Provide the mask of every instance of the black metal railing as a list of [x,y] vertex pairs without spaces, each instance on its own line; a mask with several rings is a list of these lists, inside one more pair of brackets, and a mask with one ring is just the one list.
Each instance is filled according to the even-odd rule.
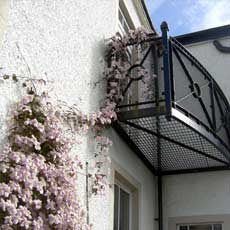
[[[146,49],[143,53],[142,57],[139,57],[140,62],[134,64],[134,67],[140,65],[147,70],[150,74],[154,73],[157,77],[152,80],[150,89],[151,93],[151,97],[143,97],[139,94],[146,88],[146,83],[140,80],[144,79],[133,79],[130,72],[126,74],[130,79],[123,84],[123,95],[127,99],[128,89],[141,91],[139,92],[134,92],[135,98],[131,103],[126,100],[122,101],[117,105],[118,121],[113,125],[118,133],[144,163],[158,178],[158,187],[159,229],[163,229],[162,202],[162,176],[176,174],[223,170],[230,170],[230,105],[223,92],[214,79],[202,64],[181,44],[174,38],[167,35],[168,28],[167,23],[163,22],[161,26],[162,33],[162,37],[153,38],[146,41]],[[137,84],[133,88],[132,84]]]
[[[164,81],[165,87],[165,96],[167,111],[172,111],[173,107],[195,121],[201,127],[198,130],[194,127],[198,132],[202,133],[202,128],[211,133],[221,144],[225,146],[227,152],[230,150],[230,105],[224,94],[215,80],[201,63],[181,44],[173,37],[167,38],[167,28],[162,27],[163,44],[164,48],[164,55],[163,59],[169,60],[166,67],[164,61],[164,76],[166,80]],[[167,48],[164,44],[167,43]]]
[[[118,119],[118,123],[114,125],[118,131],[146,164],[150,168],[157,174],[168,174],[176,172],[190,172],[193,170],[203,171],[203,168],[216,170],[229,168],[230,162],[230,107],[229,103],[221,89],[215,80],[203,65],[181,44],[174,37],[168,37],[167,31],[168,31],[167,23],[162,23],[162,37],[154,37],[145,42],[145,48],[141,57],[139,57],[140,63],[135,63],[134,66],[139,64],[151,74],[158,76],[149,83],[143,82],[142,79],[136,79],[132,77],[130,72],[126,74],[130,79],[123,84],[123,94],[125,99],[130,90],[134,90],[134,96],[132,101],[123,100],[117,105]],[[142,90],[146,89],[146,84],[150,84],[151,97],[145,97],[141,96]]]

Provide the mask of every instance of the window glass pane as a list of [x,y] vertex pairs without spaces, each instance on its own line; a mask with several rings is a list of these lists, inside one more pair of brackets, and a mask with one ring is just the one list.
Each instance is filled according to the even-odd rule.
[[222,225],[220,224],[214,224],[214,230],[222,230]]
[[188,230],[188,226],[180,226],[179,230]]
[[117,185],[115,185],[114,188],[114,230],[118,230],[118,223],[119,207],[119,189]]
[[129,28],[129,27],[126,21],[124,21],[124,25],[123,26],[126,33],[128,34],[130,29]]
[[211,224],[209,225],[194,225],[189,227],[189,230],[212,230],[212,225]]
[[129,222],[130,218],[130,201],[129,199],[130,195],[126,192],[120,188],[120,226],[119,230],[130,230]]
[[123,31],[121,31],[127,34],[129,33],[130,27],[129,22],[128,24],[127,16],[122,9],[123,8],[119,8],[119,14],[118,18],[119,16],[119,21]]
[[123,18],[120,8],[119,11],[119,20],[121,24],[122,26],[123,24]]

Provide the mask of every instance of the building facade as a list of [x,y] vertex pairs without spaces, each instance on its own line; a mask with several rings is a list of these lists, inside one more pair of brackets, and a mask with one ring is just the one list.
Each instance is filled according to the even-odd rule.
[[[123,2],[115,1],[97,1],[93,0],[87,1],[58,1],[32,1],[10,1],[6,0],[0,2],[1,12],[0,26],[2,38],[1,47],[1,67],[9,74],[14,73],[19,76],[44,78],[52,84],[50,93],[53,97],[71,104],[76,103],[83,112],[88,113],[98,110],[106,91],[106,83],[101,80],[105,62],[104,55],[107,40],[118,31],[124,33],[127,26],[132,28],[141,26],[150,27],[141,1],[128,0]],[[127,189],[129,193],[135,190],[136,198],[137,212],[132,214],[136,222],[132,228],[149,230],[153,228],[155,215],[154,210],[154,201],[155,187],[153,175],[113,130],[109,131],[113,141],[111,152],[113,169],[111,175],[111,184],[121,178],[128,177],[131,184]],[[114,196],[113,189],[107,188],[106,196],[91,197],[89,201],[89,221],[94,225],[93,229],[113,230]],[[1,84],[1,133],[4,134],[4,123],[8,106],[20,97],[13,85]],[[82,147],[79,151],[83,161],[93,157],[89,153],[93,151],[89,144],[90,140],[84,137]],[[79,174],[80,186],[83,202],[85,206],[85,177]],[[1,135],[2,142],[5,135]],[[95,83],[101,81],[100,85]],[[115,172],[119,172],[119,177]]]
[[[206,222],[215,223],[213,222],[223,223],[223,229],[228,229],[230,225],[228,221],[230,210],[228,209],[229,203],[229,171],[217,171],[213,172],[209,172],[194,174],[167,176],[164,181],[164,192],[165,228],[174,229],[175,223],[181,222],[182,223],[199,223]],[[225,47],[229,47],[230,43],[230,25],[189,34],[185,34],[176,38],[199,60],[215,79],[228,99],[229,101],[229,89],[230,85],[228,69],[228,63],[230,63],[230,56],[228,52],[224,52],[215,47],[215,41],[217,41]]]
[[[104,57],[107,40],[118,32],[124,35],[130,30],[141,26],[155,33],[143,1],[139,0],[91,0],[87,1],[65,0],[3,0],[0,4],[0,37],[1,41],[0,58],[0,65],[2,73],[13,74],[33,78],[44,78],[50,84],[50,95],[56,100],[65,101],[71,104],[76,104],[86,113],[93,112],[99,108],[106,92],[106,82],[102,81],[104,68],[106,64]],[[121,135],[111,128],[107,131],[113,143],[110,153],[112,159],[110,180],[111,188],[106,189],[105,195],[91,196],[89,200],[89,220],[95,230],[210,230],[227,230],[230,226],[230,180],[229,171],[220,171],[161,176],[162,184],[162,191],[159,191],[159,175],[154,175],[152,171],[135,152]],[[225,34],[215,38],[206,37],[201,41],[191,41],[189,36],[178,39],[207,69],[218,83],[228,99],[230,98],[228,72],[230,60],[230,54],[220,52],[213,44],[213,40],[218,39],[225,47],[230,45],[229,26]],[[21,96],[14,84],[0,84],[0,128],[1,132],[0,143],[4,143],[5,125],[7,114],[7,108]],[[88,136],[82,139],[81,148],[77,150],[85,162],[90,160],[93,149]],[[79,187],[84,206],[86,205],[85,176],[79,175],[80,183]],[[162,60],[163,56],[159,54],[158,78],[163,78]],[[161,202],[159,202],[159,192],[162,192]],[[158,149],[151,149],[155,154]],[[162,211],[162,218],[158,217]],[[163,226],[158,226],[160,221]],[[204,35],[198,33],[198,37]],[[215,29],[212,33],[216,33]]]

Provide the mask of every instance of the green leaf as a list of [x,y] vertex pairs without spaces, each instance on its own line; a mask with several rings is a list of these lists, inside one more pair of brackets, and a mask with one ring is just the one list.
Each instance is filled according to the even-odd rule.
[[18,82],[18,79],[16,75],[14,74],[12,75],[12,79],[14,82]]

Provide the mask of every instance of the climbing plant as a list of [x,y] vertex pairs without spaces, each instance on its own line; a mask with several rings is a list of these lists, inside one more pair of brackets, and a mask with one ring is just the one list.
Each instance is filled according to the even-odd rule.
[[73,144],[73,140],[68,138],[63,135],[61,122],[54,109],[43,97],[35,94],[29,94],[14,106],[14,111],[12,115],[12,122],[8,136],[8,142],[5,147],[0,159],[0,217],[1,229],[88,229],[84,217],[84,211],[81,206],[76,192],[77,190],[77,169],[83,165],[77,157],[72,157],[69,152]]
[[[96,149],[93,154],[96,163],[95,163],[93,172],[88,175],[92,180],[91,191],[95,195],[103,192],[107,184],[107,171],[108,167],[106,163],[110,161],[108,153],[112,142],[108,137],[104,136],[104,132],[117,118],[116,109],[116,105],[122,97],[120,90],[121,84],[121,80],[127,77],[127,71],[130,67],[126,54],[128,44],[132,43],[140,44],[148,37],[148,33],[142,29],[135,31],[130,31],[129,35],[122,37],[117,35],[112,38],[107,48],[106,58],[109,63],[104,72],[108,85],[107,93],[103,104],[98,112],[94,112],[88,115],[84,114],[75,106],[57,105],[53,105],[46,92],[36,93],[36,84],[42,84],[46,81],[31,79],[21,81],[16,75],[10,76],[6,75],[2,76],[5,81],[11,79],[16,83],[20,82],[22,87],[25,88],[25,96],[11,108],[10,118],[11,122],[8,126],[7,140],[4,145],[4,149],[0,154],[0,229],[58,229],[63,230],[67,229],[86,230],[90,228],[86,222],[85,213],[78,194],[78,170],[82,168],[83,164],[77,154],[71,154],[71,150],[76,142],[75,134],[91,132],[93,133]],[[138,68],[138,75],[142,77],[149,75],[142,68]],[[65,132],[69,126],[71,133]],[[121,62],[118,57],[122,57],[123,61]]]

